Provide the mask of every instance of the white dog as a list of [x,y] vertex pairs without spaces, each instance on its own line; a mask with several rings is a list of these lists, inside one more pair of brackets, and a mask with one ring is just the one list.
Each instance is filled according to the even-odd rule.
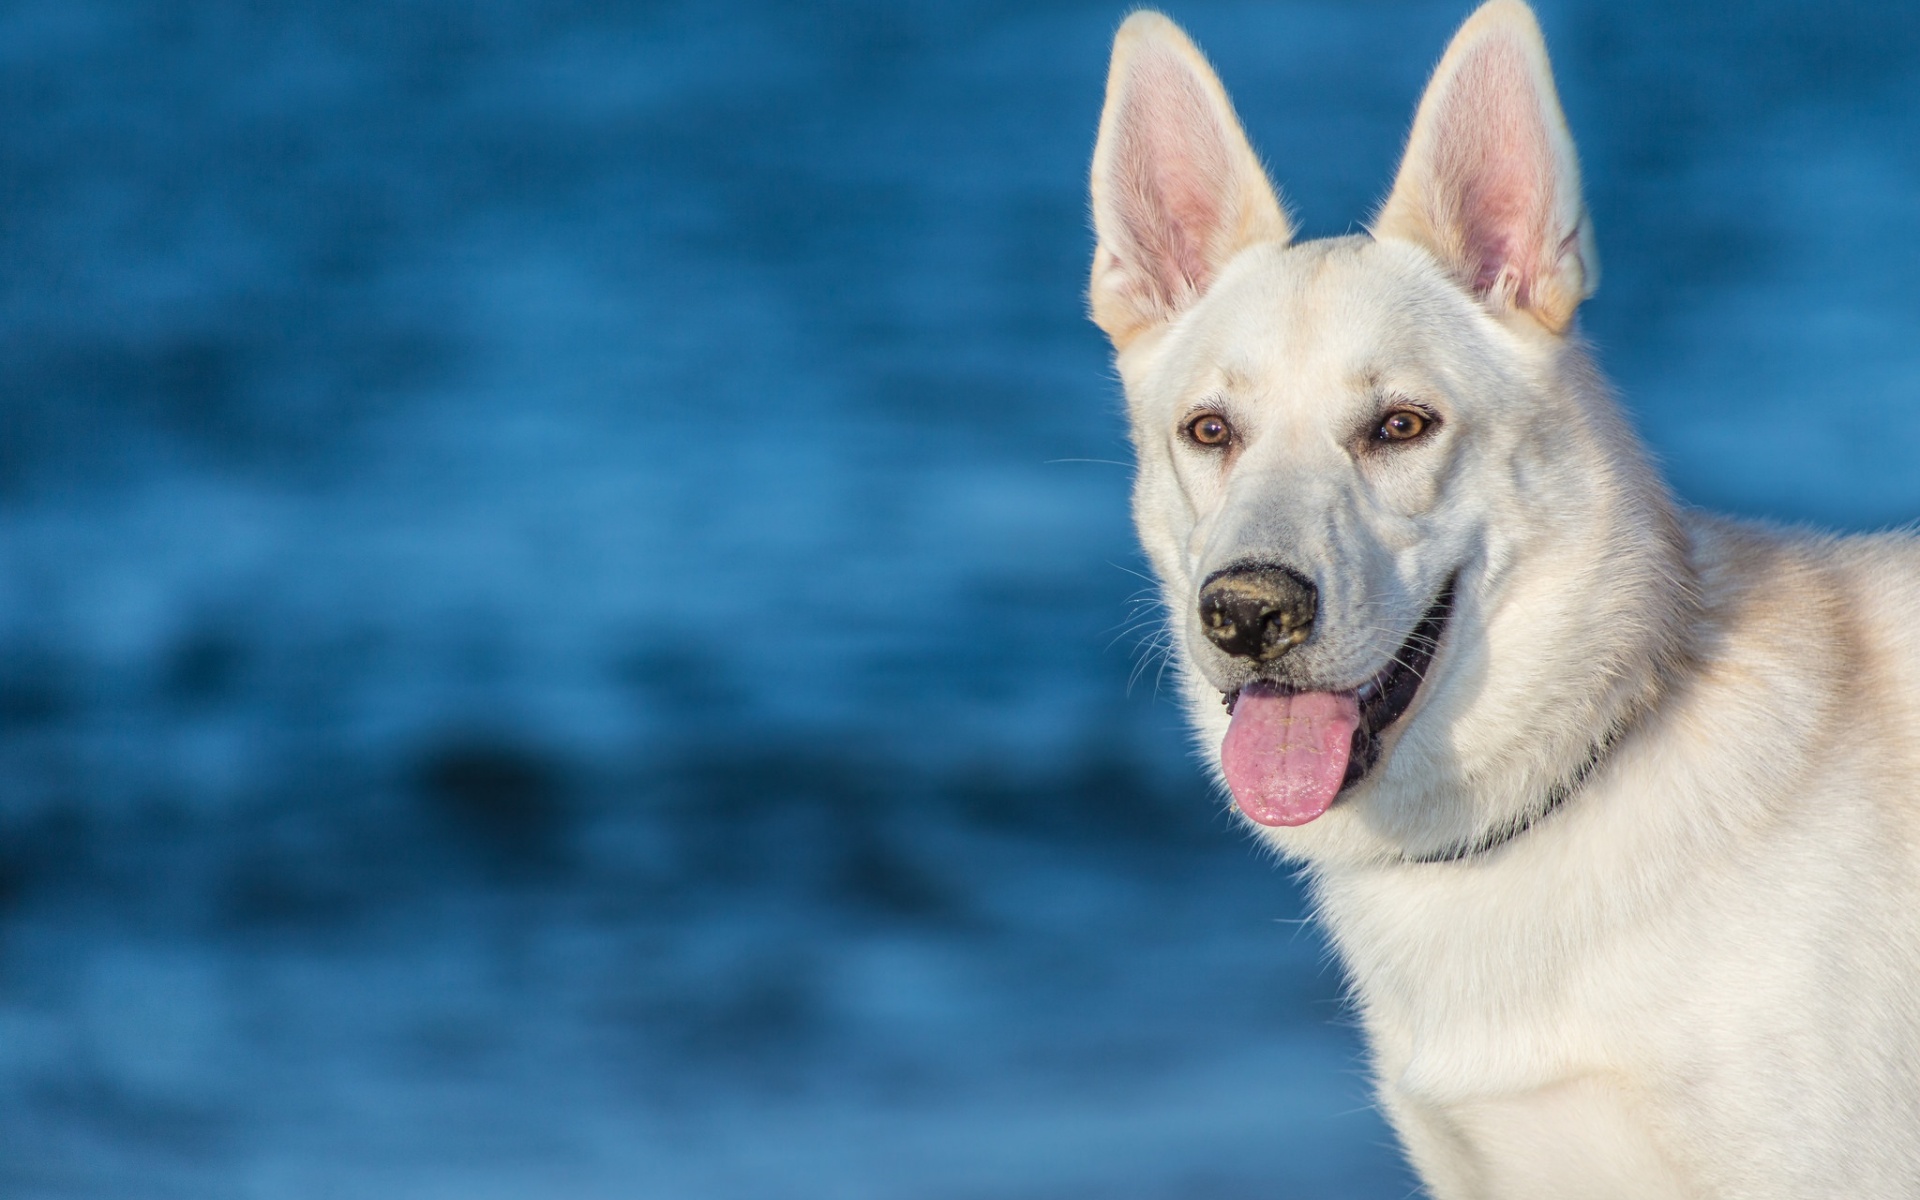
[[1920,548],[1912,538],[1791,536],[1679,508],[1648,463],[1571,327],[1600,274],[1575,159],[1534,15],[1518,0],[1493,0],[1456,35],[1418,109],[1403,166],[1370,235],[1298,243],[1214,73],[1178,28],[1157,13],[1137,13],[1119,30],[1094,162],[1092,314],[1114,343],[1138,450],[1135,519],[1164,587],[1192,718],[1241,811],[1282,854],[1301,862],[1350,975],[1384,1106],[1432,1193],[1441,1198],[1920,1197]]

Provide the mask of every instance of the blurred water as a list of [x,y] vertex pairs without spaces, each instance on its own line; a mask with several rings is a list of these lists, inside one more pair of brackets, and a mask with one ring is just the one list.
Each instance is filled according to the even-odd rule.
[[[982,4],[62,3],[0,5],[0,576],[0,1190],[11,1196],[1130,1197],[1403,1196],[1409,1184],[1366,1097],[1334,975],[1287,879],[1251,853],[1198,781],[1137,630],[1124,437],[1102,343],[1082,316],[1085,168],[1117,6]],[[1737,511],[1861,528],[1920,512],[1899,423],[1920,371],[1919,329],[1920,21],[1870,5],[1579,3],[1543,8],[1600,232],[1606,280],[1585,324],[1684,496]],[[1463,5],[1270,3],[1181,5],[1309,232],[1347,230],[1384,191],[1418,88]]]

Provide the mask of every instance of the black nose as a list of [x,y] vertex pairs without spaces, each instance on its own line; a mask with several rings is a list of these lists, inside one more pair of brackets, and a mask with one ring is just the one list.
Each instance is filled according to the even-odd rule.
[[1231,567],[1208,578],[1200,589],[1199,610],[1203,630],[1210,641],[1230,655],[1258,661],[1274,660],[1307,639],[1317,609],[1317,592],[1313,584],[1288,568],[1272,565]]

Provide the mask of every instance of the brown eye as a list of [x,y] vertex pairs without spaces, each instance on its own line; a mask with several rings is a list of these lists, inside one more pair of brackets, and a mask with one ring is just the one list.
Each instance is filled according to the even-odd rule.
[[1223,447],[1232,440],[1233,430],[1224,417],[1214,413],[1203,413],[1190,421],[1186,427],[1186,433],[1193,442],[1206,447]]
[[1409,408],[1401,408],[1388,413],[1375,432],[1376,440],[1403,442],[1419,437],[1429,429],[1434,422],[1433,418],[1425,413]]

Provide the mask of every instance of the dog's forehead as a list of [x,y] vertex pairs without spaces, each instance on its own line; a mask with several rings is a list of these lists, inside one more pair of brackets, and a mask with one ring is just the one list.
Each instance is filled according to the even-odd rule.
[[1324,385],[1360,382],[1371,374],[1428,357],[1471,324],[1468,302],[1425,255],[1404,244],[1356,236],[1251,248],[1236,259],[1194,311],[1185,328],[1179,370],[1199,386],[1242,385],[1262,390],[1270,384],[1316,381]]

